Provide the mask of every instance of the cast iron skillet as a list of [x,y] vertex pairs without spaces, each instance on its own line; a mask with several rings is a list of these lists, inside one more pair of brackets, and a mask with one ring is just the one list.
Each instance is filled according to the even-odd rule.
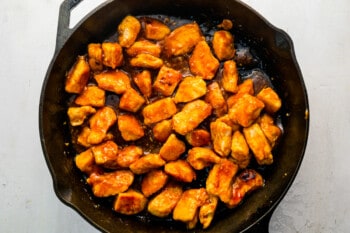
[[66,143],[70,141],[66,112],[68,97],[64,90],[64,83],[65,75],[74,62],[77,56],[85,53],[88,43],[102,41],[115,32],[117,23],[128,14],[135,15],[149,15],[162,14],[211,22],[228,18],[234,20],[235,36],[246,41],[248,45],[258,51],[262,59],[266,61],[266,72],[275,79],[271,81],[284,102],[281,111],[281,118],[284,129],[284,135],[274,152],[274,161],[273,165],[262,171],[267,185],[246,198],[244,203],[231,211],[217,214],[208,230],[195,229],[196,232],[268,232],[268,224],[273,211],[284,196],[294,179],[298,170],[303,157],[307,141],[309,120],[308,113],[308,102],[306,90],[300,70],[295,57],[292,41],[286,33],[274,27],[255,11],[241,2],[232,0],[149,0],[145,1],[135,0],[123,0],[107,1],[87,16],[74,29],[68,29],[70,10],[82,0],[65,0],[61,5],[55,54],[49,67],[43,84],[40,102],[39,113],[40,134],[43,152],[52,177],[56,194],[61,201],[74,209],[99,230],[109,232],[182,232],[187,230],[182,225],[171,222],[149,221],[139,218],[121,216],[112,211],[110,205],[105,205],[95,198],[91,197],[89,190],[83,181],[80,173],[73,163],[74,151]]

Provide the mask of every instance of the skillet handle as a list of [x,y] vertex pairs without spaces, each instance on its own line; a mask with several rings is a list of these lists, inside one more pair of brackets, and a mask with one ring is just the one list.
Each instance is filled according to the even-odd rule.
[[57,30],[56,47],[55,50],[56,52],[60,50],[61,49],[63,45],[71,34],[73,30],[69,28],[70,17],[70,13],[72,9],[82,1],[83,0],[65,0],[61,3],[59,11],[58,27]]

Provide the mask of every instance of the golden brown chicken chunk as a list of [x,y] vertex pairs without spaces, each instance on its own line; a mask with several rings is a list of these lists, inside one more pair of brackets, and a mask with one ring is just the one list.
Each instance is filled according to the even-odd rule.
[[184,182],[189,183],[196,179],[196,174],[192,168],[189,163],[184,160],[176,160],[178,161],[173,161],[166,164],[165,165],[164,169],[167,174],[175,178],[176,180]]
[[140,91],[144,96],[144,97],[148,98],[151,96],[152,92],[152,80],[150,71],[146,70],[143,70],[143,71],[135,75],[133,79],[134,82]]
[[141,40],[137,41],[127,49],[126,48],[126,52],[128,55],[133,57],[138,55],[139,54],[148,54],[152,55],[156,57],[159,57],[161,52],[161,48],[160,45],[151,42],[147,40]]
[[99,145],[92,147],[91,149],[93,153],[95,160],[96,164],[106,168],[114,169],[118,167],[117,159],[118,155],[118,145],[112,141],[107,141]]
[[209,194],[218,196],[222,202],[226,203],[230,200],[232,193],[231,194],[232,188],[233,178],[236,174],[238,170],[238,166],[229,160],[225,159],[222,159],[220,163],[215,164],[211,170],[210,171],[206,181],[206,190],[207,190]]
[[131,87],[130,80],[129,76],[125,73],[123,71],[117,70],[109,70],[111,71],[107,71],[100,73],[94,75],[94,79],[95,79],[99,87],[104,90],[113,92],[117,94],[122,94]]
[[105,104],[105,91],[96,86],[89,86],[85,87],[82,93],[78,96],[77,97],[74,102],[78,105],[84,106],[103,107]]
[[233,35],[229,32],[224,30],[219,30],[214,33],[212,43],[213,48],[216,56],[220,61],[232,59],[234,57],[235,53],[234,43],[234,39]]
[[145,208],[147,204],[147,198],[141,193],[131,189],[127,191],[128,192],[121,193],[116,197],[113,208],[116,212],[127,215],[133,215],[142,212]]
[[146,173],[154,169],[160,168],[161,167],[165,165],[165,161],[161,158],[159,154],[146,154],[130,165],[130,168],[132,172],[139,175],[142,174]]
[[91,129],[89,127],[85,126],[85,128],[84,126],[79,134],[78,133],[77,142],[78,144],[83,146],[86,147],[91,147],[92,145],[88,142],[88,138],[91,132]]
[[248,145],[245,139],[243,134],[239,131],[235,131],[233,134],[232,138],[231,155],[235,163],[241,168],[246,168],[248,165],[250,161],[251,155],[250,157],[249,149]]
[[182,74],[178,71],[169,67],[165,66],[162,66],[158,73],[158,74],[155,81],[153,85],[153,88],[158,92],[165,96],[171,96],[173,93],[176,87],[181,80],[182,78]]
[[151,54],[141,53],[130,59],[130,65],[136,67],[142,68],[157,69],[163,66],[163,60]]
[[185,105],[181,111],[173,116],[173,129],[178,133],[182,135],[185,135],[193,130],[203,121],[208,117],[211,113],[212,108],[211,105],[202,100],[195,100],[191,102],[190,102]]
[[161,121],[169,118],[174,115],[177,111],[177,108],[173,100],[169,97],[170,98],[164,98],[156,101],[148,105],[143,109],[142,114],[144,118],[144,123],[147,125]]
[[160,190],[164,187],[168,180],[168,175],[162,170],[152,170],[143,177],[141,184],[141,190],[143,194],[147,197],[151,196],[152,195]]
[[75,163],[79,170],[89,175],[95,172],[98,173],[101,171],[100,167],[95,164],[95,161],[94,156],[91,149],[90,148],[86,150],[75,156]]
[[141,138],[145,135],[144,130],[141,124],[135,116],[128,114],[124,114],[126,115],[119,115],[118,120],[118,128],[121,134],[122,138],[126,141],[133,141],[137,140]]
[[134,145],[130,145],[123,148],[118,151],[117,162],[119,166],[125,168],[129,167],[132,163],[136,162],[143,154],[143,149],[140,147]]
[[133,112],[137,112],[146,101],[145,100],[135,89],[131,88],[129,88],[122,96],[120,99],[119,106],[119,108],[128,111]]
[[104,65],[113,69],[122,65],[123,63],[123,53],[122,48],[120,45],[120,44],[112,42],[104,42],[103,44],[102,42],[103,60],[102,59],[103,65]]
[[84,89],[89,79],[90,75],[90,67],[84,56],[78,56],[77,60],[69,72],[66,78],[65,87],[65,91],[69,93],[71,93],[80,94]]
[[264,107],[264,103],[257,98],[249,94],[244,94],[243,96],[239,98],[235,104],[229,109],[229,113],[228,114],[231,120],[235,123],[240,125],[244,127],[247,127],[251,125],[259,116],[261,111]]
[[276,112],[280,109],[282,104],[281,100],[278,95],[272,88],[268,87],[263,89],[255,96],[262,101],[265,105],[265,110],[270,113],[272,114]]
[[210,48],[206,41],[201,41],[197,43],[189,60],[189,66],[192,73],[199,76],[203,77],[203,79],[212,80],[210,79],[214,78],[219,67],[219,62],[214,56],[212,53]]
[[217,116],[221,116],[227,113],[227,104],[219,85],[217,82],[213,82],[207,86],[208,92],[206,93],[205,100],[207,102],[213,107],[214,111],[214,112]]
[[94,108],[90,106],[83,106],[81,107],[69,107],[67,112],[70,122],[71,125],[74,126],[78,126],[83,124],[85,120],[90,114],[94,114],[96,112],[95,108]]
[[180,83],[176,93],[174,97],[174,101],[177,103],[184,102],[189,102],[205,95],[207,91],[207,89],[205,81],[201,78],[197,76],[197,77],[188,76],[183,79]]
[[173,161],[178,159],[186,150],[186,148],[185,143],[178,139],[175,134],[171,134],[161,148],[159,153],[162,158],[166,161]]
[[245,169],[247,170],[242,171],[237,177],[232,186],[232,195],[230,200],[227,204],[228,208],[233,208],[237,206],[243,199],[246,195],[247,194],[263,186],[264,186],[264,181],[261,175],[255,171],[251,169]]
[[102,48],[100,43],[90,43],[88,46],[88,62],[90,66],[91,70],[95,71],[99,71],[103,69],[103,53]]
[[153,136],[156,140],[161,142],[165,142],[171,134],[172,132],[172,120],[163,120],[155,125],[152,130],[153,134]]
[[224,157],[228,156],[231,151],[232,135],[232,128],[228,125],[221,121],[215,121],[210,123],[210,130],[214,151],[219,154],[219,155]]
[[194,147],[208,146],[210,143],[211,137],[210,139],[210,134],[207,130],[201,129],[196,129],[186,134],[186,139],[189,144]]
[[273,147],[274,147],[277,140],[278,140],[282,133],[281,129],[276,125],[275,126],[274,120],[272,117],[267,114],[263,114],[259,119],[258,122],[261,128],[269,142],[272,148]]
[[188,153],[187,160],[192,167],[197,170],[201,170],[210,165],[215,163],[219,163],[222,159],[210,149],[209,148],[199,147],[194,147],[188,151]]
[[239,78],[236,62],[232,60],[231,60],[224,62],[222,77],[222,80],[221,80],[224,90],[228,92],[235,93],[238,91],[238,86],[237,86]]
[[134,174],[131,171],[127,170],[117,170],[117,171],[101,174],[92,173],[87,180],[87,183],[92,186],[92,190],[95,196],[98,197],[106,197],[115,195],[123,192],[127,190],[133,182],[134,178]]
[[174,56],[183,55],[190,52],[196,44],[200,41],[204,40],[204,37],[203,37],[200,29],[197,23],[190,23],[181,26],[172,31],[165,39],[164,46],[164,51],[167,56]]
[[147,39],[156,40],[162,40],[171,32],[169,27],[162,22],[158,20],[151,18],[146,18],[145,21],[145,27],[144,32],[145,36]]
[[259,165],[267,165],[272,164],[273,160],[273,156],[271,152],[272,149],[270,145],[261,128],[258,123],[254,123],[249,127],[243,129],[243,132],[250,149],[251,149],[254,155],[256,160]]
[[218,203],[218,197],[213,195],[209,195],[209,197],[207,201],[200,207],[199,214],[199,220],[202,225],[203,229],[204,229],[208,228],[212,221],[214,217],[215,213]]
[[155,216],[160,217],[165,217],[172,213],[173,210],[180,199],[183,193],[181,185],[173,182],[171,182],[157,195],[151,200],[149,201],[147,209],[149,213],[150,213]]
[[131,46],[136,40],[141,29],[141,24],[137,18],[133,16],[129,15],[128,14],[121,22],[118,26],[118,40],[121,46],[127,48]]

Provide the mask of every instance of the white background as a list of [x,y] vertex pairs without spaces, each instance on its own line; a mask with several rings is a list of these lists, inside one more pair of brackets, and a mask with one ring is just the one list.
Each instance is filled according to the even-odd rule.
[[[274,233],[317,232],[350,232],[350,187],[349,183],[350,171],[350,155],[348,150],[350,142],[350,77],[349,73],[350,63],[350,1],[346,0],[243,0],[249,5],[266,17],[271,23],[287,32],[293,39],[297,58],[303,74],[309,95],[311,124],[308,145],[302,165],[294,183],[288,193],[275,212],[270,223],[270,231]],[[1,79],[0,92],[1,111],[0,120],[0,232],[35,232],[39,233],[96,232],[94,228],[71,209],[67,207],[58,200],[53,192],[52,181],[42,153],[38,130],[38,106],[42,82],[54,52],[58,14],[60,0],[48,0],[32,1],[12,0],[0,2],[0,75]],[[103,0],[86,0],[71,13],[73,23],[79,20]]]

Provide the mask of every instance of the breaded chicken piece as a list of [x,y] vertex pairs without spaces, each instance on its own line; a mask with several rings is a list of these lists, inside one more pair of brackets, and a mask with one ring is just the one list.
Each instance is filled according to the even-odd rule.
[[203,129],[196,129],[186,134],[186,139],[189,144],[194,147],[208,146],[210,143],[211,138],[210,134],[207,130]]
[[143,71],[137,74],[133,77],[133,80],[136,85],[140,91],[144,96],[144,97],[148,98],[151,96],[152,92],[152,80],[150,71],[146,70],[143,70]]
[[91,43],[89,44],[88,45],[88,62],[90,66],[91,70],[96,71],[101,71],[103,68],[103,53],[102,48],[100,43]]
[[141,190],[143,194],[147,197],[148,197],[154,194],[160,190],[164,187],[168,180],[168,175],[162,170],[152,170],[143,177],[141,184]]
[[266,87],[259,92],[256,97],[262,101],[265,105],[265,110],[271,114],[273,114],[279,110],[281,108],[282,104],[281,100],[276,92],[270,87]]
[[171,134],[163,145],[160,149],[159,153],[162,158],[166,161],[172,161],[176,160],[186,151],[186,147],[184,142],[177,138],[175,134]]
[[246,128],[242,129],[246,140],[255,157],[256,160],[259,165],[267,165],[272,164],[273,160],[273,156],[271,152],[272,149],[270,145],[261,128],[258,123],[255,123],[250,126]]
[[190,102],[185,105],[181,111],[173,116],[173,129],[178,133],[182,135],[185,135],[193,130],[211,114],[212,109],[211,105],[202,100],[195,100],[191,102]]
[[68,73],[65,83],[65,91],[69,93],[71,93],[80,94],[84,89],[89,79],[90,75],[90,67],[84,56],[78,56],[77,60]]
[[116,212],[127,215],[133,215],[142,212],[145,208],[147,204],[147,198],[141,193],[137,191],[131,189],[126,192],[122,193],[121,193],[116,197],[113,208]]
[[259,188],[264,186],[264,181],[261,175],[254,170],[250,169],[246,169],[241,172],[237,177],[234,182],[232,186],[232,195],[230,201],[226,203],[229,208],[233,208],[237,206],[243,199],[246,195],[255,190]]
[[219,62],[214,56],[212,53],[210,48],[206,41],[201,41],[196,44],[196,45],[191,56],[190,55],[189,63],[190,71],[195,75],[197,75],[203,77],[203,79],[210,80],[214,78],[219,67]]
[[138,54],[134,57],[130,59],[130,65],[134,67],[144,68],[151,69],[157,69],[163,66],[163,60],[160,58],[151,54],[143,53],[139,53],[141,54]]
[[223,30],[219,30],[214,32],[212,43],[213,49],[216,56],[220,61],[232,59],[234,57],[235,53],[234,42],[234,38],[232,34],[228,31]]
[[75,163],[79,170],[83,172],[88,175],[89,175],[95,172],[98,173],[102,172],[101,171],[100,167],[96,165],[94,156],[92,152],[91,148],[88,149],[78,154],[75,158]]
[[103,65],[104,65],[113,69],[114,69],[122,65],[123,63],[123,58],[124,60],[122,48],[120,45],[120,44],[113,42],[104,42],[103,44],[102,42],[103,60],[102,59]]
[[184,160],[179,160],[175,161],[169,162],[165,165],[164,169],[167,174],[175,178],[176,180],[184,182],[189,183],[196,179],[196,174],[192,168],[189,163]]
[[233,123],[231,119],[229,118],[228,114],[226,114],[216,119],[217,122],[222,122],[226,124],[232,128],[232,131],[236,131],[240,129],[240,125],[236,123]]
[[165,142],[171,134],[172,132],[172,120],[163,120],[155,125],[152,130],[153,134],[153,136],[156,140],[161,142]]
[[118,26],[118,40],[121,46],[124,47],[129,48],[136,40],[141,29],[141,24],[137,18],[133,16],[129,15],[128,14],[121,22]]
[[183,191],[182,192],[182,187],[179,183],[170,182],[161,192],[152,199],[149,201],[147,209],[149,213],[150,213],[155,216],[160,217],[165,217],[172,213],[173,210],[180,199],[182,195]]
[[107,197],[115,195],[123,192],[127,190],[133,182],[134,180],[134,175],[131,171],[127,170],[118,170],[116,171],[102,174],[92,173],[87,180],[87,183],[92,186],[92,190],[95,196],[98,197]]
[[273,147],[274,147],[276,142],[280,137],[282,133],[281,129],[274,123],[274,119],[269,115],[265,113],[258,119],[258,122],[261,128],[269,142],[272,148]]
[[117,162],[120,167],[127,168],[133,163],[137,161],[143,154],[143,149],[140,147],[134,145],[130,145],[123,148],[118,151]]
[[95,161],[96,164],[106,168],[114,169],[118,167],[117,159],[118,155],[118,145],[114,142],[110,140],[96,146],[91,147]]
[[218,203],[218,197],[213,195],[209,195],[209,197],[205,204],[200,207],[199,212],[199,220],[202,225],[202,228],[205,229],[209,227],[214,217],[215,213]]
[[138,159],[138,160],[131,164],[129,168],[130,168],[132,172],[138,175],[146,173],[151,171],[151,170],[159,168],[165,165],[166,162],[161,158],[159,154],[146,154]]
[[82,93],[74,100],[75,104],[83,106],[102,107],[105,105],[105,91],[96,86],[89,86],[85,87]]
[[244,136],[240,131],[235,131],[233,134],[232,138],[231,155],[235,163],[241,168],[246,168],[248,165],[250,161],[251,156],[249,152],[249,148]]
[[207,86],[207,90],[208,90],[205,97],[205,101],[209,103],[213,108],[214,109],[214,113],[218,116],[221,116],[227,113],[228,107],[227,109],[227,104],[219,85],[217,82],[213,82]]
[[169,97],[170,98],[164,98],[156,101],[148,105],[143,109],[142,114],[144,118],[144,122],[147,126],[148,125],[167,119],[174,115],[177,111],[177,108],[173,100]]
[[160,57],[161,49],[160,45],[157,44],[147,40],[140,40],[138,41],[137,41],[127,49],[126,48],[126,52],[129,56],[133,57],[138,55],[139,54],[148,54],[152,55],[156,57]]
[[181,72],[171,68],[164,65],[160,69],[153,85],[154,90],[155,90],[165,96],[171,96],[173,93],[176,87],[181,80],[182,76]]
[[137,140],[141,138],[145,135],[144,130],[141,124],[135,116],[128,114],[124,114],[126,115],[119,115],[118,120],[118,128],[121,134],[122,138],[126,141],[133,141]]
[[120,99],[119,106],[119,108],[128,111],[136,113],[146,101],[135,89],[131,88],[127,89]]
[[130,80],[129,76],[125,73],[123,71],[117,70],[109,70],[94,75],[94,79],[95,79],[99,87],[104,90],[113,92],[117,94],[122,94],[131,87]]
[[96,113],[96,109],[90,106],[83,106],[81,107],[69,107],[67,112],[68,118],[69,116],[70,124],[73,126],[78,126],[82,125],[87,117],[92,114]]
[[174,101],[177,103],[184,102],[189,102],[193,100],[197,99],[205,95],[207,91],[206,82],[201,78],[197,76],[197,77],[188,76],[183,79],[180,83],[176,93],[174,97]]
[[210,149],[209,148],[201,147],[194,147],[188,151],[187,160],[192,167],[197,170],[201,170],[208,166],[212,164],[219,163],[222,159]]
[[147,18],[143,21],[145,21],[145,25],[144,34],[147,39],[156,40],[163,40],[171,31],[169,27],[162,22],[156,19],[151,18]]
[[222,80],[221,80],[224,90],[228,92],[235,93],[238,91],[238,85],[239,75],[238,70],[236,64],[236,62],[232,60],[230,60],[225,62],[224,63],[222,76]]
[[223,122],[219,121],[215,121],[210,123],[210,130],[214,151],[220,155],[220,156],[225,157],[229,155],[231,151],[232,135],[232,128],[228,125]]

